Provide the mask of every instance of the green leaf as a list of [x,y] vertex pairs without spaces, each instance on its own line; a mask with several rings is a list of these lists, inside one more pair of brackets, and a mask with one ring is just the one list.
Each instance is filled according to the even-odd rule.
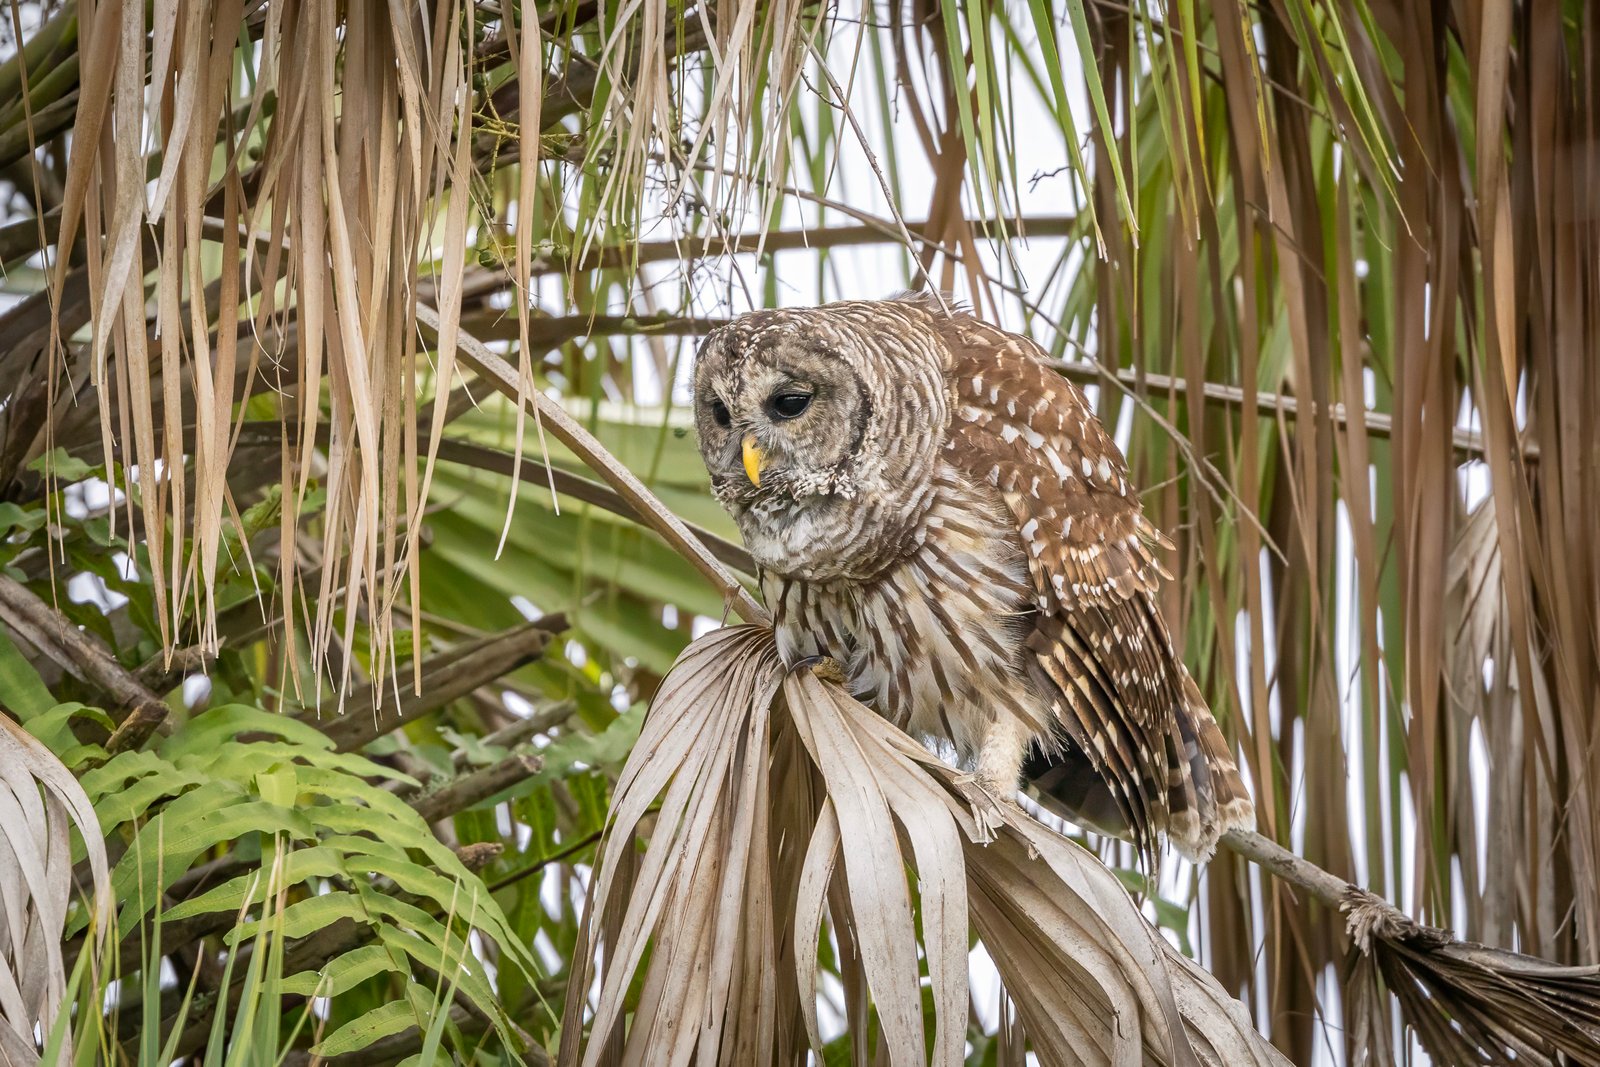
[[94,474],[97,469],[67,453],[66,449],[58,448],[40,456],[28,464],[28,469],[54,478],[60,482],[71,483],[80,481]]
[[171,762],[152,752],[139,750],[119,753],[100,766],[85,772],[79,781],[92,802],[98,804],[101,799],[124,788],[131,782],[153,775],[173,775],[178,770]]
[[273,770],[256,774],[255,779],[257,790],[262,799],[285,808],[294,807],[299,792],[298,778],[293,764],[278,764]]
[[371,918],[363,902],[355,893],[336,891],[296,901],[279,912],[272,912],[265,920],[251,920],[237,926],[224,937],[225,944],[235,945],[258,934],[263,924],[288,939],[303,937],[323,929],[342,919],[350,919],[359,923],[371,923]]
[[563,778],[577,770],[614,764],[626,759],[638,737],[643,724],[645,706],[641,704],[620,715],[598,735],[575,731],[562,736],[544,749],[545,769],[539,777]]
[[313,726],[288,716],[241,704],[229,704],[209,710],[196,717],[162,744],[162,754],[173,761],[182,754],[208,754],[223,743],[237,739],[238,735],[257,733],[272,736],[314,749],[333,749],[333,742]]
[[147,775],[134,781],[125,788],[109,794],[95,802],[95,810],[104,832],[109,832],[125,823],[141,818],[159,801],[180,795],[188,790],[207,784],[211,778],[193,771],[172,768],[166,772]]
[[[119,936],[127,936],[157,901],[160,894],[188,869],[198,855],[220,845],[251,834],[284,834],[304,841],[315,837],[314,827],[305,814],[249,798],[239,783],[213,780],[182,795],[142,827],[112,874],[113,897],[121,902]],[[72,933],[86,920],[74,919]]]
[[8,634],[0,630],[0,706],[13,712],[25,726],[32,718],[56,706],[57,702],[51,695],[37,672],[12,642]]
[[285,979],[283,987],[285,993],[337,997],[370,978],[386,972],[402,973],[392,960],[389,951],[382,945],[373,944],[360,947],[333,959],[318,971],[304,971]]
[[6,536],[17,530],[27,533],[32,533],[41,527],[48,518],[44,508],[33,508],[25,509],[13,502],[0,502],[0,537]]
[[409,1001],[394,1001],[372,1010],[339,1028],[311,1049],[315,1055],[330,1058],[364,1049],[380,1039],[396,1035],[414,1027],[420,1028],[424,1019]]
[[74,701],[56,705],[46,712],[30,717],[24,724],[32,735],[58,755],[62,755],[79,746],[79,742],[69,726],[73,720],[83,718],[100,724],[109,730],[115,726],[109,715],[102,709],[90,707]]
[[[243,907],[247,895],[259,880],[259,871],[251,870],[217,886],[200,895],[174,905],[164,913],[163,920],[168,922],[200,914],[222,911],[237,912]],[[314,878],[332,878],[348,873],[343,858],[338,850],[322,846],[290,850],[283,864],[282,886],[293,886]]]
[[479,1008],[492,1017],[502,1017],[493,988],[488,983],[477,960],[473,957],[466,942],[462,938],[448,937],[440,941],[424,940],[413,935],[411,931],[385,925],[380,930],[380,937],[391,952],[403,958],[410,958],[428,970],[444,975]]

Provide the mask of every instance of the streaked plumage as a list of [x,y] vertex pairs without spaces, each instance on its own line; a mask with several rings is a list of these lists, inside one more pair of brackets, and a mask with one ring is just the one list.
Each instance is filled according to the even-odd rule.
[[787,661],[823,654],[837,659],[856,694],[913,733],[948,740],[990,791],[1009,798],[1022,776],[1039,799],[1073,817],[1129,833],[1148,852],[1163,830],[1186,855],[1205,857],[1229,827],[1253,825],[1253,810],[1221,733],[1174,649],[1154,598],[1163,569],[1154,552],[1165,540],[1145,517],[1119,451],[1076,387],[1047,367],[1035,343],[919,297],[752,313],[710,335],[701,351],[695,375],[697,425],[715,493],[737,520],[756,563]]

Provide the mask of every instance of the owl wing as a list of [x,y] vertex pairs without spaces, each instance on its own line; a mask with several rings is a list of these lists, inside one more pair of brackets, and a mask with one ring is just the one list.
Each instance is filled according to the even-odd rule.
[[[1034,628],[1026,640],[1029,673],[1071,742],[1083,753],[1109,790],[1137,845],[1153,855],[1156,830],[1167,830],[1185,853],[1208,853],[1217,833],[1213,755],[1221,734],[1173,647],[1154,600],[1160,578],[1168,577],[1154,550],[1171,545],[1145,517],[1138,496],[1126,477],[1125,461],[1079,389],[1043,362],[1044,353],[1032,341],[964,316],[951,316],[938,324],[951,352],[952,418],[946,456],[957,468],[999,492],[1016,523],[1038,604]],[[1220,756],[1237,779],[1224,745]]]

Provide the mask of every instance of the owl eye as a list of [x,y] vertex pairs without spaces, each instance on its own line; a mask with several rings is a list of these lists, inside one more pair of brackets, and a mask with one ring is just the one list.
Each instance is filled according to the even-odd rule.
[[720,398],[713,398],[710,403],[711,412],[714,420],[719,427],[726,428],[731,425],[731,416],[728,408]]
[[773,396],[769,401],[769,407],[772,414],[779,418],[790,419],[797,417],[807,409],[812,399],[811,394],[801,393],[781,393]]

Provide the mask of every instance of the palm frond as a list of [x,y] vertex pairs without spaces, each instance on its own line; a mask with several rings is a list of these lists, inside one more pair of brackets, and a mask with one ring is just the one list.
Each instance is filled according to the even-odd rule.
[[1564,966],[1508,950],[1458,941],[1443,931],[1415,923],[1380,898],[1351,887],[1344,902],[1352,937],[1363,958],[1356,969],[1357,982],[1377,981],[1397,998],[1404,1018],[1437,1064],[1480,1064],[1522,1063],[1553,1066],[1589,1062],[1600,1043],[1600,965]]
[[[962,1064],[969,996],[966,961],[970,928],[993,957],[1028,1040],[1042,1063],[1273,1064],[1285,1062],[1252,1027],[1242,1006],[1154,932],[1114,874],[1090,853],[1009,806],[977,819],[973,806],[993,804],[905,734],[808,670],[784,672],[769,631],[749,626],[716,631],[689,647],[662,684],[618,789],[577,959],[600,958],[594,1026],[586,1042],[578,1025],[591,985],[585,968],[569,987],[561,1063],[600,1063],[611,1048],[627,1058],[648,1049],[663,1063],[791,1062],[809,1046],[824,1051],[815,1000],[817,958],[825,924],[836,942],[850,1046],[856,1062]],[[982,826],[992,819],[1000,825],[991,841]]]
[[78,830],[89,866],[91,899],[80,904],[89,909],[96,939],[104,938],[111,913],[112,898],[106,853],[98,819],[82,787],[59,759],[4,711],[0,709],[0,1059],[16,1064],[39,1063],[38,1034],[53,1042],[62,1065],[71,1061],[70,1042],[52,1034],[65,1002],[68,977],[62,941],[70,910],[79,894],[74,882],[71,830]]

